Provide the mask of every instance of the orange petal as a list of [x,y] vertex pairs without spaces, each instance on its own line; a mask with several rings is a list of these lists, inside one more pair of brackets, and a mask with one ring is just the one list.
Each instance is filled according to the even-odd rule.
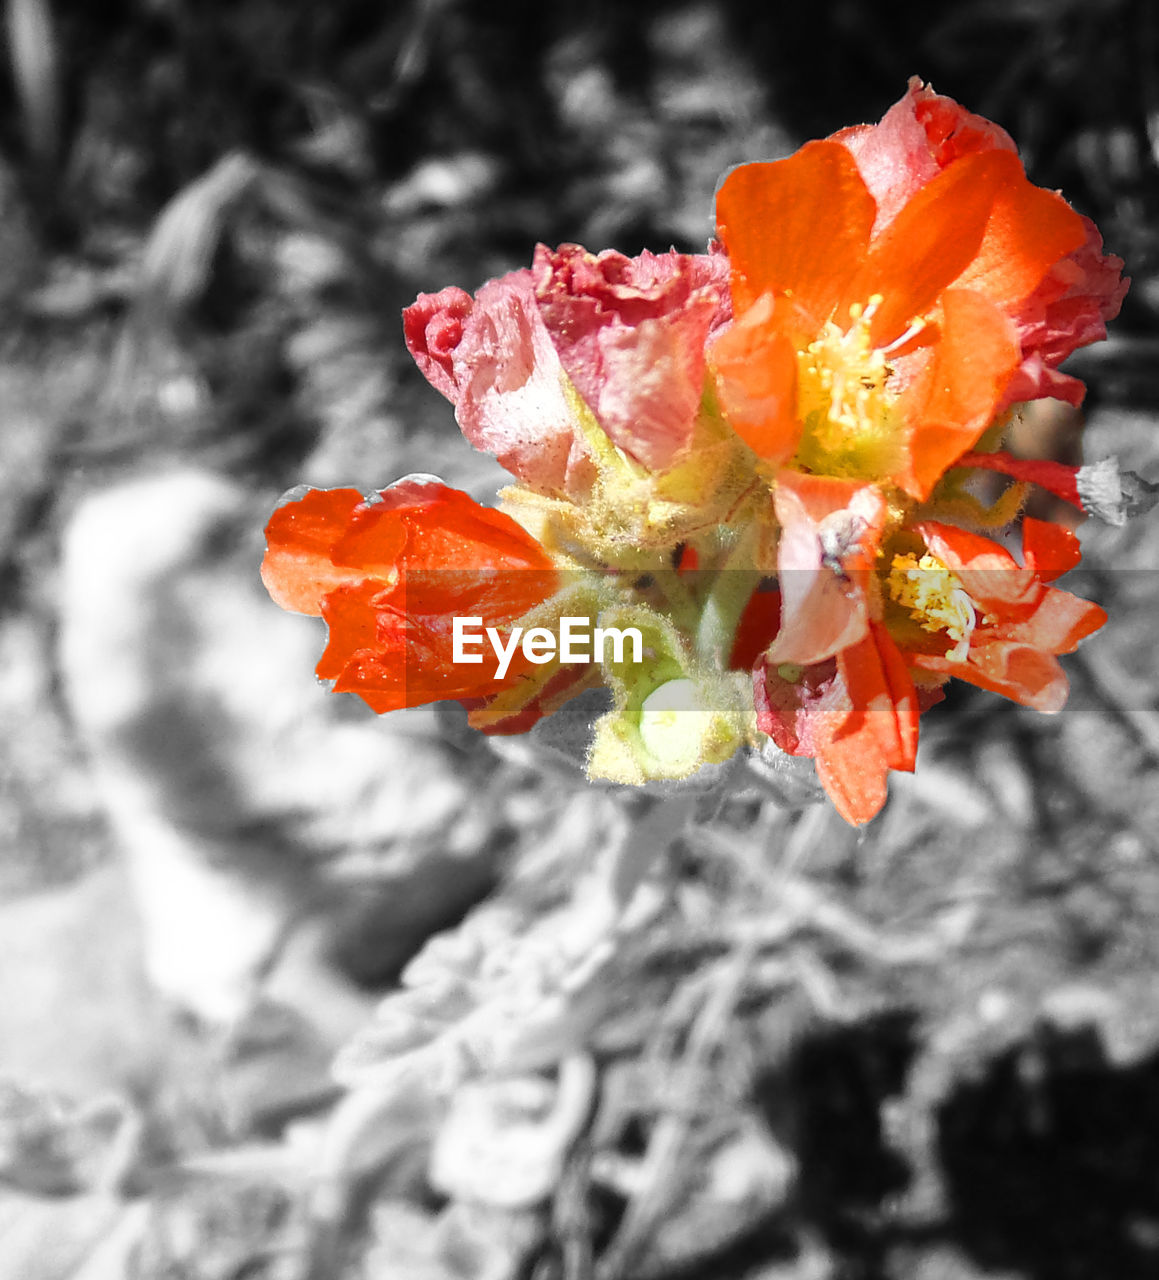
[[887,782],[890,769],[912,770],[915,762],[919,711],[916,690],[902,655],[882,625],[873,623],[871,633],[863,641],[838,655],[838,673],[847,690],[852,711],[817,753],[817,773],[840,814],[855,826],[871,819],[881,809],[887,796]]
[[908,473],[898,478],[903,487],[914,496],[925,499],[949,466],[976,443],[991,421],[1009,379],[1020,361],[1021,353],[1016,328],[991,301],[977,293],[956,288],[943,292],[940,336],[928,365],[904,395],[904,411],[910,420]]
[[940,294],[970,267],[980,250],[992,214],[1005,188],[1017,178],[1025,183],[1019,158],[1003,150],[969,156],[946,169],[921,189],[906,203],[884,233],[875,239],[860,271],[853,277],[843,295],[844,304],[864,303],[875,293],[884,298],[872,320],[871,333],[875,346],[885,346],[934,306]]
[[760,457],[776,462],[786,462],[797,450],[802,428],[796,414],[797,361],[792,341],[774,328],[772,295],[766,294],[738,320],[722,332],[710,345],[708,356],[713,373],[718,401],[734,430]]
[[378,501],[355,513],[350,533],[335,550],[335,558],[343,563],[365,563],[377,561],[381,553],[377,537],[378,524],[390,517],[400,520],[406,534],[405,549],[398,562],[408,570],[551,569],[551,562],[546,552],[512,517],[501,511],[482,506],[467,494],[431,479],[408,477],[380,493]]
[[853,710],[816,756],[818,775],[842,817],[853,825],[864,823],[876,815],[885,802],[891,760],[899,758],[902,750],[893,703],[873,637],[869,637],[838,655],[839,678],[847,688]]
[[888,769],[879,757],[869,760],[855,748],[847,751],[844,744],[826,750],[815,759],[818,777],[838,812],[848,824],[858,826],[870,821],[883,807],[888,795]]
[[915,767],[919,728],[919,710],[917,692],[906,661],[882,622],[870,623],[871,632],[876,643],[883,673],[894,707],[897,722],[899,751],[890,762],[892,768],[912,772]]
[[1081,544],[1074,532],[1062,525],[1025,516],[1022,526],[1023,559],[1026,567],[1034,571],[1042,582],[1053,581],[1078,565],[1081,560]]
[[1081,217],[1057,193],[1032,185],[1011,153],[1002,152],[1009,175],[997,190],[980,248],[956,284],[981,292],[1003,307],[1012,310],[1036,290],[1052,266],[1083,244],[1087,236]]
[[877,209],[847,148],[834,141],[814,141],[807,144],[788,159],[767,163],[743,165],[728,173],[716,197],[718,236],[728,251],[733,268],[732,289],[734,309],[739,316],[765,292],[791,293],[818,325],[826,320],[841,297],[845,281],[853,274],[864,255]]
[[[402,619],[396,614],[391,615],[371,602],[382,593],[379,584],[364,582],[344,586],[329,594],[323,606],[323,615],[328,625],[328,642],[315,671],[319,678],[335,681],[336,690],[358,692],[377,713],[405,707],[405,662]],[[358,677],[364,663],[361,659],[378,666],[380,676],[373,689]],[[382,678],[382,670],[389,667],[390,678]]]
[[912,527],[924,539],[930,552],[953,572],[973,601],[983,612],[1011,622],[1025,620],[1039,604],[1044,590],[1031,571],[1020,566],[1003,546],[982,535],[932,521],[919,521]]
[[913,655],[914,667],[954,677],[1046,714],[1054,714],[1065,705],[1069,690],[1067,678],[1056,657],[1032,645],[1017,641],[1002,641],[989,644],[972,643],[967,662],[955,662],[936,655]]
[[[273,600],[284,609],[321,617],[323,597],[346,583],[357,582],[368,576],[365,572],[335,566],[331,558],[332,549],[344,536],[353,511],[364,501],[359,490],[348,489],[308,490],[300,497],[284,503],[271,516],[266,529],[268,547],[261,569],[262,579]],[[402,545],[402,534],[399,530],[396,549]]]
[[495,681],[493,656],[485,643],[482,664],[454,664],[452,618],[446,614],[425,615],[403,606],[402,588],[376,593],[371,582],[341,588],[326,598],[323,615],[329,627],[329,642],[316,671],[322,679],[332,679],[335,692],[356,692],[378,713],[435,701],[487,698],[527,668],[519,652],[503,682]]
[[1081,640],[1103,626],[1107,620],[1107,614],[1099,605],[1066,592],[1052,588],[1044,588],[1033,612],[1028,618],[1016,619],[1004,627],[1001,622],[986,631],[1000,638],[1018,639],[1053,654],[1072,653]]

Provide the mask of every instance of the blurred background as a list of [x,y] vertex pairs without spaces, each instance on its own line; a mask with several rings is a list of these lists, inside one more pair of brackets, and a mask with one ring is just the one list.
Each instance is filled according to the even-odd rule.
[[[881,116],[915,74],[1012,133],[1031,177],[1093,217],[1134,283],[1109,342],[1077,354],[1069,367],[1089,385],[1084,414],[1037,413],[1021,447],[1070,461],[1112,454],[1153,480],[1159,469],[1159,17],[1149,0],[990,0],[772,5],[665,0],[527,6],[514,0],[287,3],[282,0],[3,0],[0,123],[0,1279],[289,1276],[296,1226],[280,1173],[249,1169],[242,1199],[206,1176],[193,1192],[160,1176],[190,1154],[283,1139],[290,1120],[321,1114],[335,1101],[329,1058],[365,1022],[408,958],[538,850],[598,848],[615,816],[524,758],[495,755],[451,716],[426,709],[381,721],[313,684],[322,624],[277,612],[257,581],[265,519],[282,492],[297,484],[378,488],[411,471],[433,472],[489,501],[504,473],[470,448],[403,348],[399,311],[421,291],[465,287],[529,262],[535,243],[701,251],[711,235],[714,186],[731,164],[786,155],[808,138]],[[850,979],[832,1026],[793,1049],[795,1200],[771,1237],[742,1221],[731,1238],[670,1268],[710,1276],[1121,1279],[1159,1274],[1159,1004],[1152,989],[1159,942],[1159,532],[1153,514],[1122,528],[1084,528],[1085,566],[1075,586],[1110,610],[1109,626],[1070,661],[1072,704],[1052,720],[963,689],[925,719],[922,765],[865,833],[792,801],[720,815],[717,833],[758,858],[808,848],[811,886],[875,923],[930,922],[950,904],[985,910],[982,935],[918,981]],[[894,1212],[896,1197],[938,1179],[942,1216]],[[349,1275],[393,1275],[381,1237],[350,1263]],[[890,1108],[929,1130],[925,1146],[890,1137]],[[713,863],[708,846],[683,850],[693,880]]]

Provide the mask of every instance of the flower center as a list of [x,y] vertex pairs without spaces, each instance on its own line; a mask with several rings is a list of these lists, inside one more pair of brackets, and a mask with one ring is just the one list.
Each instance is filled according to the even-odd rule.
[[870,332],[871,320],[884,298],[875,293],[866,307],[855,303],[850,308],[851,325],[844,331],[831,320],[826,322],[817,338],[798,354],[799,411],[824,447],[838,447],[852,436],[859,437],[878,428],[893,399],[886,386],[891,370],[882,351],[873,347]]
[[888,585],[889,593],[893,600],[909,610],[912,617],[927,631],[944,631],[956,646],[945,655],[949,661],[966,662],[972,635],[978,623],[978,614],[973,601],[955,574],[938,558],[926,552],[919,560],[913,553],[895,555],[892,562]]
[[875,293],[866,305],[854,304],[849,307],[850,324],[844,330],[833,320],[826,321],[813,341],[797,353],[798,389],[798,414],[804,427],[796,461],[808,469],[834,475],[871,476],[891,473],[897,461],[900,419],[896,408],[897,394],[887,385],[894,370],[887,360],[891,348],[875,348],[870,331],[872,320],[884,298]]

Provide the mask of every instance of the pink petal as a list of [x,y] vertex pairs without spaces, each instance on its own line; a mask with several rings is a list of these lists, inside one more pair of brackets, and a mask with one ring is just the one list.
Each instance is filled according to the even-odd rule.
[[594,256],[576,245],[565,245],[554,251],[539,245],[533,267],[540,312],[567,375],[615,444],[652,469],[664,469],[687,446],[701,401],[705,372],[704,342],[729,319],[728,262],[724,255],[642,254],[634,259],[610,250]]
[[887,513],[887,503],[875,486],[858,481],[806,475],[787,471],[780,474],[774,494],[775,511],[782,527],[778,552],[778,577],[782,598],[781,628],[767,655],[771,663],[813,665],[861,641],[867,636],[872,610],[869,596],[870,576]]
[[403,315],[408,345],[429,381],[456,403],[456,417],[466,438],[479,449],[493,453],[504,466],[525,483],[543,489],[581,492],[591,484],[593,469],[561,385],[562,368],[535,301],[530,270],[520,270],[486,283],[472,300],[460,290],[448,289],[436,295],[422,295]]

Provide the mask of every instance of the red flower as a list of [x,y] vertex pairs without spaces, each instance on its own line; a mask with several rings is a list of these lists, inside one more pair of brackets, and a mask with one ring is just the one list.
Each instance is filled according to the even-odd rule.
[[494,680],[495,666],[487,652],[481,665],[452,662],[452,620],[454,616],[481,617],[483,626],[504,627],[555,592],[559,578],[545,551],[510,517],[475,503],[469,496],[428,477],[408,477],[366,501],[356,489],[311,490],[278,508],[267,526],[268,549],[261,573],[273,600],[284,608],[325,618],[330,636],[316,674],[334,681],[334,690],[357,692],[377,713],[444,699],[469,700],[489,698],[525,671],[518,654],[502,682]]
[[718,233],[731,259],[734,324],[719,335],[709,350],[722,406],[736,430],[762,458],[820,473],[891,481],[924,499],[949,465],[972,446],[1012,395],[1043,394],[1047,369],[1067,344],[1066,316],[1079,313],[1091,333],[1090,307],[1108,315],[1122,292],[1109,286],[1117,260],[1092,261],[1084,221],[1057,195],[1031,185],[1002,130],[915,86],[879,126],[808,144],[788,160],[740,167],[728,175],[717,197]]
[[853,824],[869,820],[885,801],[889,770],[914,768],[919,713],[941,697],[939,686],[955,676],[1045,712],[1058,711],[1066,700],[1067,680],[1055,655],[1068,652],[1106,620],[1102,608],[1046,585],[1079,562],[1079,540],[1064,527],[1027,518],[1023,526],[1023,567],[997,542],[928,520],[898,535],[892,547],[907,547],[880,564],[886,505],[874,485],[782,471],[773,496],[782,531],[777,560],[781,599],[780,628],[753,666],[758,727],[788,753],[815,757],[819,777],[841,814]]

